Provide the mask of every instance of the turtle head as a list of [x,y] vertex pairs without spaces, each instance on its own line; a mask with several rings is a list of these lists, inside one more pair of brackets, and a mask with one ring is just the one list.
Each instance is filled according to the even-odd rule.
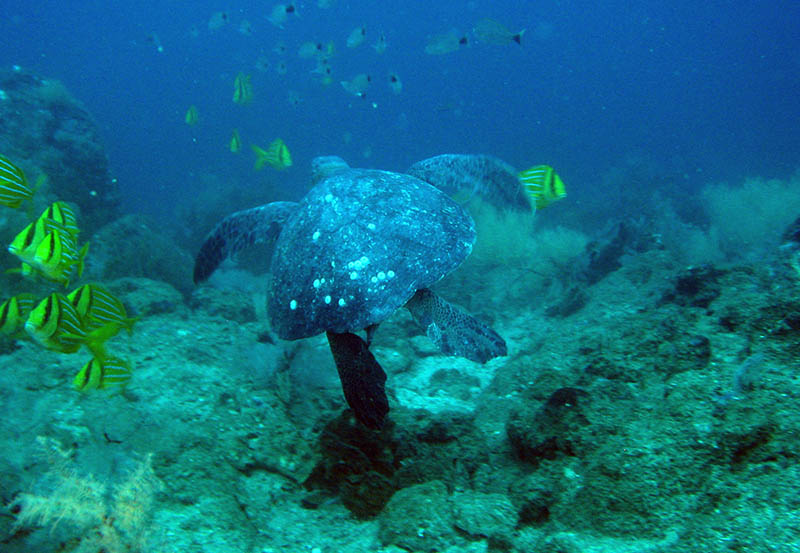
[[341,158],[337,156],[318,156],[313,159],[311,163],[312,167],[312,186],[333,175],[350,169],[350,166]]

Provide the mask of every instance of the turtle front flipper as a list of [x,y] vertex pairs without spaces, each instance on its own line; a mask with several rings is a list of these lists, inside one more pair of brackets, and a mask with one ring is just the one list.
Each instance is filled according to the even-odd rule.
[[463,357],[476,362],[484,363],[498,356],[505,356],[507,352],[506,344],[502,337],[489,327],[462,310],[436,295],[428,289],[423,288],[417,291],[406,305],[416,322],[425,330],[427,335],[444,354]]
[[298,204],[294,202],[273,202],[258,207],[233,213],[221,221],[209,234],[201,247],[195,261],[193,277],[196,284],[208,279],[224,259],[232,254],[256,243],[274,241],[279,235],[283,224],[296,209]]
[[386,374],[369,350],[366,342],[354,333],[336,333],[328,331],[327,337],[339,374],[346,401],[353,411],[357,420],[371,429],[380,429],[389,410],[388,400],[385,391]]

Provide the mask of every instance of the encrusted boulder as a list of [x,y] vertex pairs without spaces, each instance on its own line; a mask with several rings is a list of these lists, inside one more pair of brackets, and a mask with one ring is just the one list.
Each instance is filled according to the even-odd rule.
[[60,81],[39,76],[17,67],[0,71],[0,152],[22,167],[31,182],[41,173],[47,175],[47,184],[38,194],[48,202],[58,199],[71,202],[80,207],[80,228],[90,233],[119,216],[119,192],[116,182],[109,174],[108,160],[96,125],[87,109],[73,96]]

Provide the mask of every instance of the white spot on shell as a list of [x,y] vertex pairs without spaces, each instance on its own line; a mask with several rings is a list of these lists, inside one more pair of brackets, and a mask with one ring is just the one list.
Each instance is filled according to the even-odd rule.
[[374,231],[376,228],[375,224],[373,223],[369,223],[367,226],[368,229]]
[[372,276],[374,277],[371,277],[371,282],[376,283],[378,282],[378,278],[376,276]]
[[349,269],[359,271],[367,267],[370,262],[368,257],[364,256],[356,260],[347,263],[347,268]]
[[321,234],[318,230],[314,232],[312,236],[312,240],[314,241],[318,240]]
[[384,271],[379,271],[381,272],[378,272],[377,277],[380,280],[384,280],[386,277],[386,273],[382,272]]
[[338,301],[338,305],[341,307],[345,306],[346,302],[345,302],[344,298],[340,298]]
[[329,203],[331,203],[333,200],[333,195],[330,193],[329,193],[325,195],[324,200]]
[[358,276],[358,272],[354,271],[353,270],[350,274],[350,279],[353,280],[357,279],[359,275]]
[[324,299],[324,301],[326,304],[330,304],[332,299],[330,295],[326,295]]
[[315,279],[313,282],[313,286],[318,289],[321,285],[321,283],[320,279]]
[[392,270],[389,270],[387,273],[387,277],[391,279],[392,278],[394,278],[395,274],[396,273]]
[[293,299],[292,299],[289,304],[290,309],[292,310],[296,310],[297,306],[297,301]]

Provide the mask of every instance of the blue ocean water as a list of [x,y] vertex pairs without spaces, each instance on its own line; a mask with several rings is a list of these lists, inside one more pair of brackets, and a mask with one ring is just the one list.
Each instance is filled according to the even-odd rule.
[[[277,188],[293,198],[308,187],[308,166],[312,156],[336,153],[355,165],[401,170],[419,159],[446,152],[493,153],[519,168],[542,162],[558,167],[574,201],[603,193],[600,176],[610,168],[641,158],[665,175],[679,175],[665,195],[690,193],[702,184],[756,175],[784,178],[796,170],[800,148],[800,41],[797,34],[800,4],[789,2],[539,2],[517,1],[423,2],[416,0],[387,3],[337,0],[325,10],[312,1],[298,2],[281,29],[267,20],[273,5],[260,2],[77,2],[8,0],[0,24],[0,60],[62,81],[96,118],[107,147],[113,174],[119,181],[127,210],[167,216],[173,203],[194,193],[199,174],[214,174],[232,186]],[[284,172],[254,172],[249,143],[264,145],[280,136],[291,149],[295,165]],[[333,83],[323,87],[311,73],[315,62],[297,57],[297,48],[305,41],[334,42]],[[476,21],[489,16],[514,31],[526,29],[521,44],[481,44],[469,33]],[[454,28],[470,36],[470,44],[446,55],[430,56],[423,50],[429,38]],[[239,71],[253,74],[254,101],[245,107],[232,102],[233,80]],[[366,72],[373,81],[364,99],[348,94],[338,82]],[[350,30],[363,25],[368,30],[365,44],[351,50],[344,45]],[[227,147],[232,128],[239,128],[245,147],[237,157]],[[231,23],[217,30],[209,30],[209,17],[225,10]],[[184,123],[184,113],[194,103],[201,119],[193,128]],[[402,92],[395,95],[387,84],[390,71],[402,79]],[[383,32],[389,47],[380,55],[371,47]],[[243,19],[251,23],[252,33],[239,32]],[[255,69],[260,59],[269,63],[265,72]],[[287,47],[285,54],[273,51],[279,42]],[[274,69],[285,62],[285,75]]]

